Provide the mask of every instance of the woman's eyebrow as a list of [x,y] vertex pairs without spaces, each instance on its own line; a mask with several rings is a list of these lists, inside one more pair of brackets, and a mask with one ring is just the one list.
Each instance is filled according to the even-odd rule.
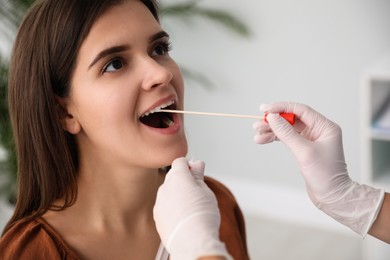
[[162,38],[167,37],[169,38],[169,34],[167,32],[163,31],[159,31],[159,32],[151,36],[149,40],[151,42],[155,41]]
[[122,52],[127,50],[131,48],[130,47],[129,45],[121,45],[119,46],[115,46],[105,49],[102,51],[98,53],[98,54],[89,66],[88,69],[88,70],[101,59],[109,55],[116,53]]

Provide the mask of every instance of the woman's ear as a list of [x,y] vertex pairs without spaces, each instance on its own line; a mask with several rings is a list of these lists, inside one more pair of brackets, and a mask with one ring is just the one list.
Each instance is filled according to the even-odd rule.
[[57,112],[59,116],[61,121],[61,125],[63,129],[71,134],[77,134],[80,132],[81,128],[80,124],[74,116],[68,112],[68,106],[66,98],[62,98],[56,97],[57,105]]

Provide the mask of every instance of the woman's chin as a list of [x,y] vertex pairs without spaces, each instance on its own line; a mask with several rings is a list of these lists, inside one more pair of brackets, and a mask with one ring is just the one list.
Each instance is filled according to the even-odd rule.
[[183,149],[182,151],[175,153],[174,153],[165,159],[164,158],[163,166],[162,164],[160,168],[163,168],[167,166],[170,166],[175,159],[183,157],[186,157],[188,152],[187,149]]

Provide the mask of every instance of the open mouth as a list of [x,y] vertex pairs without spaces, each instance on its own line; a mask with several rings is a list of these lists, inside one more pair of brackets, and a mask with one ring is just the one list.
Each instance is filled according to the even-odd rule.
[[169,102],[164,104],[149,111],[142,115],[139,119],[142,123],[150,127],[157,128],[169,128],[169,127],[174,125],[174,117],[172,113],[162,112],[156,112],[162,109],[168,109],[172,110],[176,109],[176,106],[173,100]]

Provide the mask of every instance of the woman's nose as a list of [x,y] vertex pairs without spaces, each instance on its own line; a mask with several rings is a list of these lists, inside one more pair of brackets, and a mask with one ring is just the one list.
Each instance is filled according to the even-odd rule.
[[163,86],[167,86],[170,82],[172,80],[173,76],[172,72],[162,63],[160,63],[149,56],[148,58],[144,59],[143,63],[144,69],[143,68],[144,73],[144,77],[142,83],[142,88],[145,90],[150,90],[156,87]]

